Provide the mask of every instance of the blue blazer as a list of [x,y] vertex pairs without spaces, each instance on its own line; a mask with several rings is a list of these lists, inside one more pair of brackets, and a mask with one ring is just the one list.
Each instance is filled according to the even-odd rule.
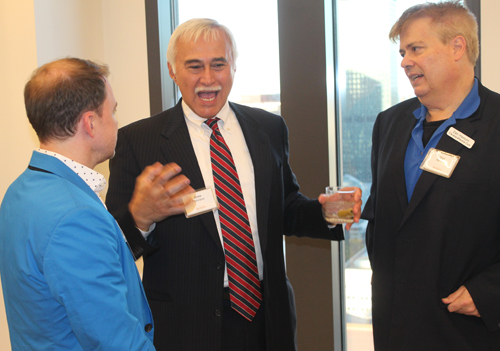
[[153,350],[153,320],[132,255],[119,227],[97,196],[83,180],[67,166],[54,157],[34,152],[28,169],[9,187],[0,209],[0,269],[12,350]]

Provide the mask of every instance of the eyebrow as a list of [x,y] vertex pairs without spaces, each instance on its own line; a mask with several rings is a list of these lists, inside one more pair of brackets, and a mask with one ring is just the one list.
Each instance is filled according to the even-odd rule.
[[189,64],[196,63],[201,63],[201,60],[197,59],[189,59],[191,60],[187,60],[183,63],[187,65]]
[[[190,59],[185,61],[184,64],[187,65],[195,63],[202,63],[202,60],[198,59]],[[212,59],[211,62],[228,62],[228,60],[224,57],[219,57]]]
[[[422,41],[414,41],[416,42],[412,42],[406,45],[405,48],[406,49],[410,48],[416,45],[424,45],[424,42]],[[400,53],[402,50],[403,49],[400,49]]]
[[228,62],[226,58],[224,57],[217,57],[219,58],[215,58],[211,61],[214,62]]

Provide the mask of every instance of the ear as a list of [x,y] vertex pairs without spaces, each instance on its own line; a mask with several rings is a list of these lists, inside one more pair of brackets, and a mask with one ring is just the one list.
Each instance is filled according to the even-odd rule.
[[465,38],[462,36],[456,36],[453,40],[452,38],[451,44],[453,48],[454,56],[455,60],[458,61],[466,54],[466,46],[467,46]]
[[94,123],[96,120],[96,114],[92,111],[88,111],[83,114],[79,123],[80,126],[83,132],[89,136],[89,137],[94,138],[95,134]]
[[176,75],[172,66],[170,63],[167,63],[169,72],[169,75],[176,84],[177,84],[177,80]]

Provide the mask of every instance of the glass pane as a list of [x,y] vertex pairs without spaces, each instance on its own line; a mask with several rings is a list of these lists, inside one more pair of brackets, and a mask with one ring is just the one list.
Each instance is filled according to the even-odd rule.
[[256,0],[248,2],[229,0],[218,0],[217,3],[198,0],[178,0],[178,12],[179,24],[191,18],[212,18],[229,28],[234,35],[239,53],[236,65],[236,71],[234,83],[229,99],[230,101],[264,109],[270,112],[280,114],[280,87],[279,64],[278,31],[277,0]]
[[[392,43],[387,37],[391,27],[405,9],[415,4],[421,3],[423,0],[336,0],[336,19],[337,73],[339,133],[339,167],[342,177],[342,184],[358,186],[363,189],[363,204],[369,196],[371,181],[370,159],[371,155],[371,137],[373,125],[378,113],[399,102],[414,96],[411,87],[400,65],[399,44]],[[365,233],[367,221],[354,225],[346,235],[344,250],[344,277],[345,285],[344,294],[346,341],[347,351],[373,351],[371,316],[371,270],[365,246]]]

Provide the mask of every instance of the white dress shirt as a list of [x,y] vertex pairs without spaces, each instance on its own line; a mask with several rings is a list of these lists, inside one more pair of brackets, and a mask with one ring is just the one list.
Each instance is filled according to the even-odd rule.
[[[234,113],[230,108],[227,100],[225,105],[217,115],[219,119],[218,124],[219,129],[225,141],[231,152],[238,174],[242,190],[254,242],[259,278],[262,282],[263,276],[263,269],[262,256],[258,231],[256,209],[256,204],[254,170],[252,160],[242,131],[238,121]],[[209,126],[204,123],[207,119],[197,116],[182,100],[182,106],[184,114],[191,140],[203,178],[206,188],[211,187],[215,190],[211,164],[210,149],[210,138],[212,130]],[[219,218],[218,210],[214,210],[214,216],[222,246],[224,245]],[[227,267],[226,265],[224,281],[224,286],[228,287]]]

